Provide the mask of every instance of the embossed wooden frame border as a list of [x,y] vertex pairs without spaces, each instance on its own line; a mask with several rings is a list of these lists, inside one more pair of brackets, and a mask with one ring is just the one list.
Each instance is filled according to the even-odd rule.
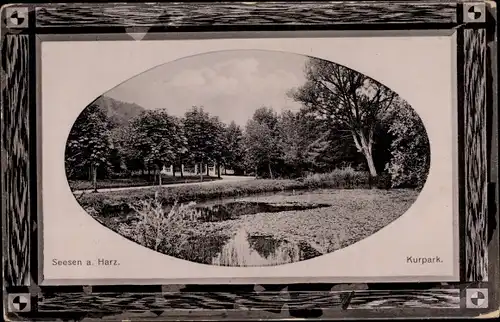
[[[249,319],[305,317],[349,318],[407,316],[472,316],[489,310],[463,311],[464,288],[498,285],[498,187],[498,136],[497,87],[492,58],[496,50],[496,10],[487,2],[475,2],[487,9],[487,23],[464,23],[463,1],[431,2],[425,1],[365,2],[287,2],[248,3],[226,2],[136,4],[29,4],[29,29],[7,29],[2,25],[2,113],[1,126],[2,232],[4,260],[4,289],[8,293],[29,293],[32,300],[32,312],[18,313],[14,318],[79,318],[90,317],[181,319]],[[458,33],[458,64],[459,142],[461,166],[460,187],[462,270],[461,283],[355,284],[223,285],[185,286],[178,285],[124,286],[77,286],[51,287],[38,285],[37,274],[38,259],[37,227],[36,139],[37,119],[36,115],[35,44],[36,33],[124,33],[132,31],[202,31],[238,30],[257,30],[380,29],[456,29]],[[158,15],[145,18],[137,13],[152,5],[158,6]],[[490,302],[498,303],[498,289],[490,289]],[[2,23],[6,17],[2,9]]]

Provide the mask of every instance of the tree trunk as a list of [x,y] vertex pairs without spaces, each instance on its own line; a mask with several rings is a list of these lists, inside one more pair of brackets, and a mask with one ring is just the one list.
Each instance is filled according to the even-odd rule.
[[372,137],[372,133],[369,134],[369,140],[368,143],[363,133],[358,133],[352,132],[353,137],[357,150],[365,156],[371,177],[377,177],[377,173],[373,159],[372,150],[373,141]]
[[180,171],[180,175],[182,179],[184,177],[183,170],[183,163],[181,162],[180,168],[181,166]]
[[270,178],[273,179],[273,175],[271,167],[271,162],[268,162],[268,166]]
[[217,175],[220,180],[221,177],[220,169],[220,165],[218,162],[217,165]]
[[97,168],[94,163],[92,166],[92,177],[94,192],[97,192]]
[[364,154],[367,161],[368,166],[370,174],[373,178],[377,177],[377,173],[373,159],[372,150],[373,142],[371,136],[373,134],[369,134],[370,137],[368,143],[366,140],[365,136],[361,135],[361,141],[363,153]]
[[209,169],[209,165],[207,162],[206,173],[207,177],[210,176]]
[[161,169],[158,174],[159,176],[158,175],[159,181],[159,187],[163,186],[162,185],[162,176]]
[[203,168],[203,164],[201,161],[199,164],[199,171],[200,177],[200,181],[203,181],[203,171],[204,173]]
[[365,151],[364,154],[368,165],[369,171],[371,176],[375,178],[378,175],[376,170],[371,151]]
[[225,165],[224,168],[224,175],[227,175],[227,169]]

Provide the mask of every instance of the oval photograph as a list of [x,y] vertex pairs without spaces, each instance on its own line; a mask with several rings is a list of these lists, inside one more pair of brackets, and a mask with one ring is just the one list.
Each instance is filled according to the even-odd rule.
[[426,180],[430,165],[430,145],[424,125],[412,107],[396,93],[376,80],[334,62],[290,53],[256,50],[235,50],[214,52],[188,57],[158,66],[120,84],[85,107],[72,126],[66,145],[65,164],[69,186],[78,202],[89,215],[114,232],[155,251],[184,260],[205,264],[227,266],[263,266],[287,264],[324,255],[353,244],[373,234],[403,215],[415,201]]

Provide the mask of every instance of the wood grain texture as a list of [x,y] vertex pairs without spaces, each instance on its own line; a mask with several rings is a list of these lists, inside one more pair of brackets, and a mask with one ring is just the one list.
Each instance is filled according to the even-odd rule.
[[460,308],[460,290],[456,289],[443,290],[413,291],[403,291],[405,300],[402,301],[400,291],[384,291],[372,292],[366,291],[357,293],[350,302],[349,309],[365,309],[388,308]]
[[465,220],[466,228],[465,241],[466,277],[467,281],[487,281],[488,252],[487,247],[488,234],[487,193],[488,176],[487,141],[486,72],[486,31],[482,29],[464,29],[464,124],[464,128],[465,196]]
[[333,310],[339,312],[349,309],[392,309],[408,307],[413,308],[460,308],[460,291],[456,289],[436,289],[429,290],[389,291],[372,290],[345,292],[335,291],[313,292],[280,291],[274,292],[209,292],[135,293],[60,293],[42,294],[38,303],[38,311],[46,314],[52,312],[73,314],[82,318],[87,316],[114,318],[120,316],[128,318],[135,317],[147,317],[165,315],[187,318],[191,318],[193,312],[203,312],[207,315],[214,314],[218,312],[239,311],[243,314],[261,311],[280,313],[285,306],[289,313],[289,317],[305,310],[310,311]]
[[7,286],[29,286],[30,230],[29,187],[29,116],[28,93],[28,35],[8,35],[3,39],[2,54],[2,140],[1,148],[2,160],[2,211],[4,227],[5,248],[4,274]]
[[456,23],[456,4],[452,2],[425,2],[421,1],[381,3],[371,2],[293,2],[261,2],[249,4],[242,2],[190,3],[120,3],[84,4],[80,3],[44,5],[37,8],[37,27],[98,26],[166,26],[249,25],[328,25],[362,23]]

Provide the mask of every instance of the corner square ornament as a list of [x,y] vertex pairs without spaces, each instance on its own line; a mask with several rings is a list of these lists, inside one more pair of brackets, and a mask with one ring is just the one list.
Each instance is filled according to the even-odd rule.
[[8,311],[11,312],[27,312],[31,311],[31,301],[30,294],[8,294]]
[[488,290],[483,288],[481,289],[477,289],[473,288],[475,289],[467,289],[466,292],[466,308],[488,308]]
[[463,19],[465,23],[472,22],[477,22],[481,23],[486,21],[486,7],[484,3],[464,3],[463,6]]
[[5,10],[5,26],[8,28],[27,28],[28,26],[28,15],[29,11],[27,7],[7,7]]

